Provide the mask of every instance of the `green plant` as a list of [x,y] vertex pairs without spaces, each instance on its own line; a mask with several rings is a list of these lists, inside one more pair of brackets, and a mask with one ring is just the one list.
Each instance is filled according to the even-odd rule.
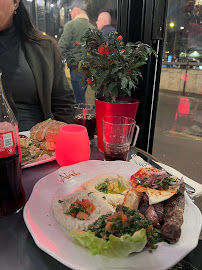
[[140,42],[124,44],[123,39],[117,32],[110,32],[107,37],[108,42],[105,41],[104,37],[100,31],[95,29],[88,29],[83,36],[80,44],[75,44],[75,45],[83,48],[85,52],[78,66],[78,71],[82,72],[87,79],[88,85],[89,83],[96,94],[102,93],[105,97],[105,101],[112,102],[116,102],[116,97],[124,96],[129,97],[131,96],[131,90],[136,88],[139,83],[139,78],[143,76],[139,67],[145,64],[151,54],[156,55],[155,51],[148,45]]

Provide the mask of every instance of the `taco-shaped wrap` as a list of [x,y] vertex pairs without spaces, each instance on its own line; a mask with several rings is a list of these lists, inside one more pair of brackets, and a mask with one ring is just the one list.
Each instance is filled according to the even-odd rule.
[[179,179],[177,177],[168,175],[166,171],[164,170],[159,170],[155,168],[140,168],[136,173],[131,176],[130,180],[134,188],[137,192],[141,192],[146,193],[149,199],[149,205],[158,204],[156,203],[162,202],[170,198],[177,193],[180,186],[183,182],[183,178]]

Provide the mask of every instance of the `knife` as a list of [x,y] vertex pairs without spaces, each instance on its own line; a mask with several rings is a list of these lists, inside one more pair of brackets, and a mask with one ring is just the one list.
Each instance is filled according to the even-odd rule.
[[[139,152],[135,153],[138,155],[148,163],[152,165],[153,167],[157,169],[166,171],[168,175],[172,176],[172,174],[167,171],[162,167],[158,164],[152,159]],[[188,184],[184,182],[185,187],[187,191],[191,193],[195,193],[196,191],[193,187]]]

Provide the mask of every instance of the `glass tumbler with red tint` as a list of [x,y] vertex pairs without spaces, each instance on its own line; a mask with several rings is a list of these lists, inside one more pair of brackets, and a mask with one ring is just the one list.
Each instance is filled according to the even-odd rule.
[[74,120],[75,124],[86,126],[88,134],[90,142],[92,140],[93,140],[95,132],[96,122],[95,110],[95,106],[93,104],[89,104],[79,103],[81,104],[77,104],[73,107],[75,108],[75,113]]
[[61,128],[58,135],[56,144],[56,148],[55,152],[57,161],[60,166],[66,166],[89,160],[90,154],[90,146],[89,139],[86,127],[79,125],[69,124],[71,125],[66,125]]

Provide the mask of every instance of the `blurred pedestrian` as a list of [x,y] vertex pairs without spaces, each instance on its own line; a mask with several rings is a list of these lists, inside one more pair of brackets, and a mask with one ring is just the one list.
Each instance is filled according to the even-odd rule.
[[105,38],[106,42],[107,40],[107,34],[110,32],[115,31],[115,27],[111,26],[111,15],[107,12],[104,12],[100,13],[97,19],[96,23],[98,30],[100,30]]
[[[59,41],[58,45],[62,54],[63,58],[65,58],[70,69],[71,79],[72,84],[76,100],[76,103],[85,103],[85,95],[87,84],[86,80],[83,80],[84,76],[82,73],[75,71],[78,67],[78,63],[81,59],[83,53],[84,53],[83,49],[75,46],[79,44],[81,38],[87,29],[93,29],[94,27],[89,21],[88,16],[86,12],[86,8],[85,4],[77,4],[77,0],[72,9],[71,14],[72,20],[66,23],[64,27],[63,33]],[[83,79],[82,84],[80,81]]]

